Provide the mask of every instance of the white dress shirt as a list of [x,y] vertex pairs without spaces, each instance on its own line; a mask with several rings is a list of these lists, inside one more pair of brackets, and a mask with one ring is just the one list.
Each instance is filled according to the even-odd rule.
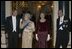
[[[59,18],[61,19],[60,20],[59,24],[60,26],[63,22],[64,16],[63,16]],[[58,29],[63,30],[62,26]]]
[[16,16],[12,16],[12,18],[13,30],[14,31],[16,32]]

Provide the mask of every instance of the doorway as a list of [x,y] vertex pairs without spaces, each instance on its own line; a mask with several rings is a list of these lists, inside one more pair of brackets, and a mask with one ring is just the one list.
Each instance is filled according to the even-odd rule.
[[[51,39],[48,43],[48,47],[51,48],[53,47],[53,21],[52,16],[53,10],[52,9],[53,1],[12,1],[12,10],[17,9],[18,10],[19,18],[23,17],[22,16],[22,12],[30,12],[32,16],[32,19],[30,20],[34,21],[35,25],[38,25],[36,23],[38,20],[40,12],[44,12],[46,16],[46,18],[49,22],[50,33],[51,35]],[[35,48],[35,44],[36,42],[35,37],[34,35],[33,42],[33,48]],[[18,47],[21,48],[21,40],[23,39],[20,39],[19,42]],[[35,36],[35,33],[34,34]]]

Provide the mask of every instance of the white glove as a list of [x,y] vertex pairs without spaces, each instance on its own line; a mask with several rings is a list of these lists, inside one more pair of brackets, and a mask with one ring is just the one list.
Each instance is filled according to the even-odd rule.
[[51,40],[50,39],[50,34],[48,34],[47,41]]
[[38,42],[38,35],[36,33],[36,39]]

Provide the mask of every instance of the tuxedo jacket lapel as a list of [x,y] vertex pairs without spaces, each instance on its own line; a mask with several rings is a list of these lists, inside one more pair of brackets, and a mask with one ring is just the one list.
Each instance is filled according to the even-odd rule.
[[11,16],[10,21],[11,27],[13,30],[13,27],[12,16]]

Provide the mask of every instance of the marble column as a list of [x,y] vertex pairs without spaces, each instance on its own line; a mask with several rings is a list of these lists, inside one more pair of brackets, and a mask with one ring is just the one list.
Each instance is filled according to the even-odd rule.
[[57,30],[56,25],[56,21],[58,17],[58,1],[54,1],[53,4],[54,8],[53,6],[53,31],[54,35],[53,33],[54,38],[53,39],[54,41],[53,44],[55,48],[56,36],[56,28]]

